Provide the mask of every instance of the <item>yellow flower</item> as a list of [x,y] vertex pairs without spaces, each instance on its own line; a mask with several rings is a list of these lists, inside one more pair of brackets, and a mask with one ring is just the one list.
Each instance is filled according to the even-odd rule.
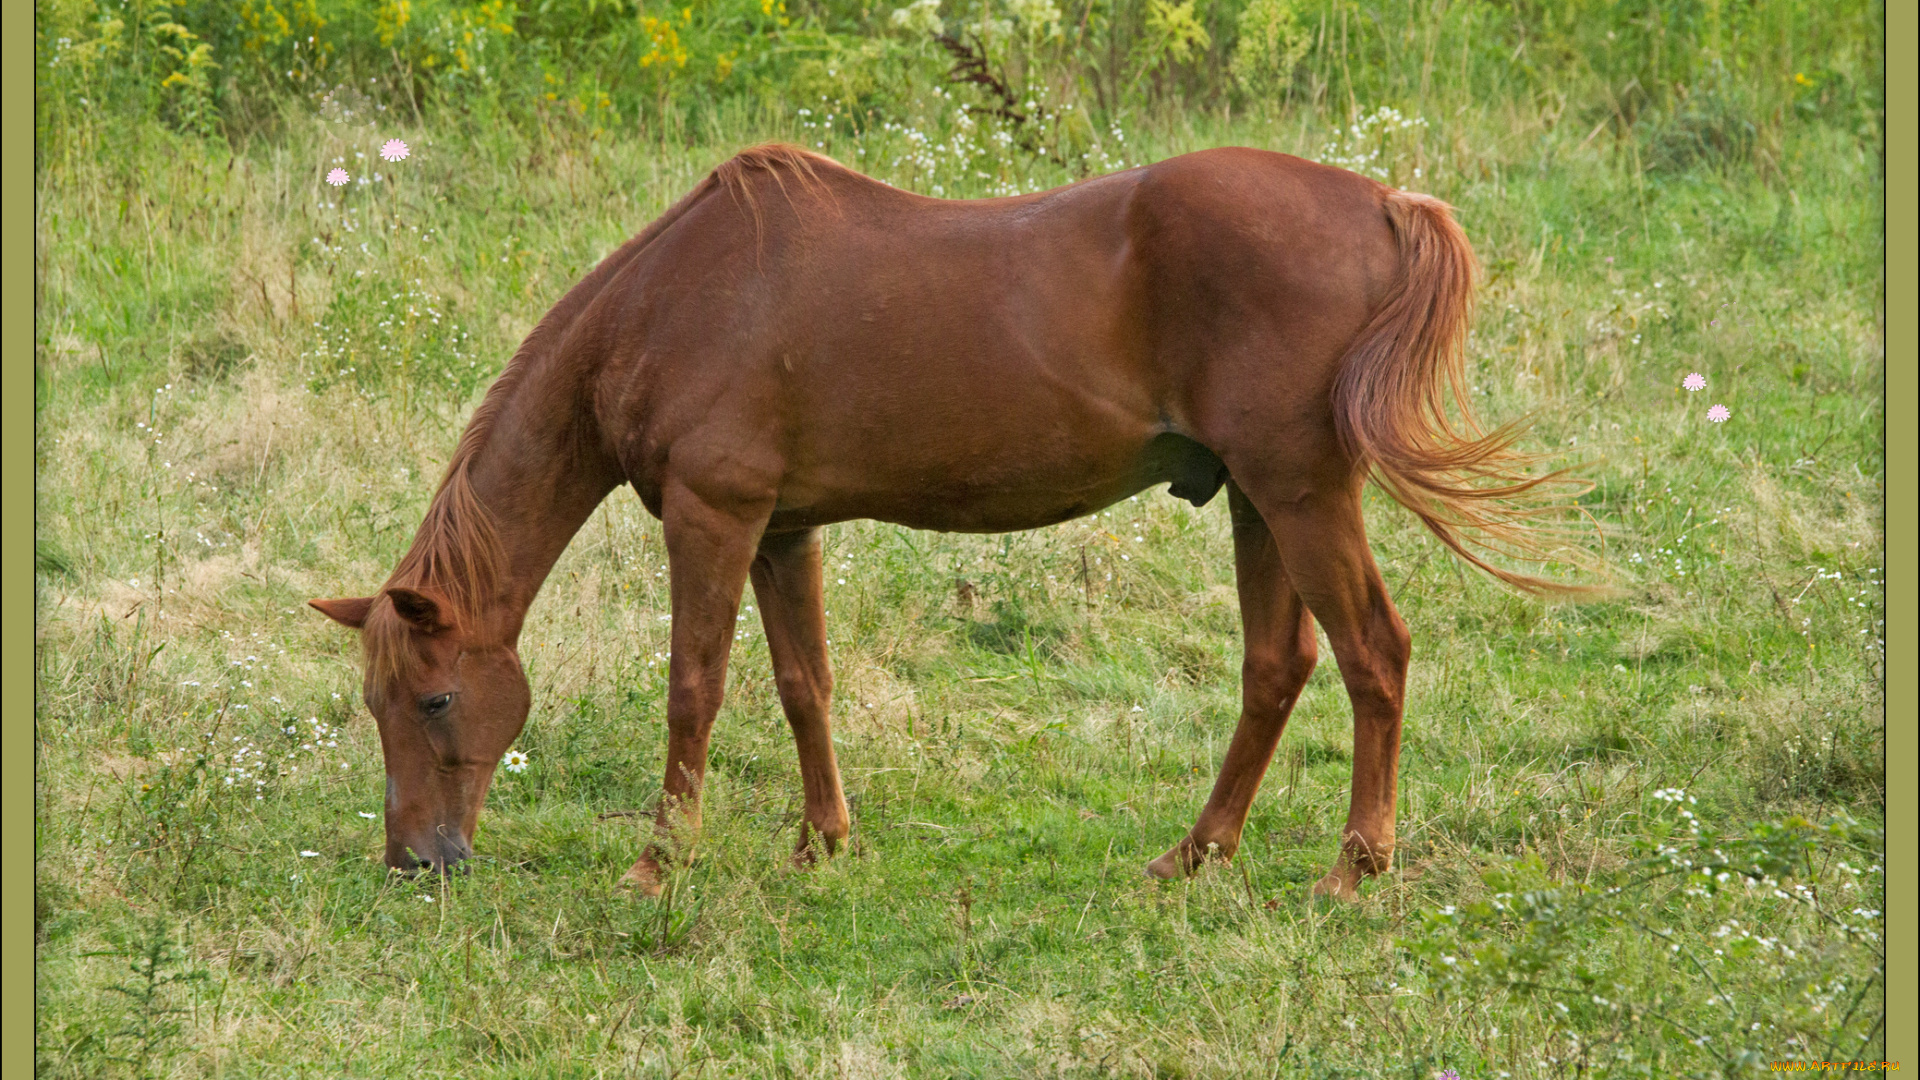
[[376,29],[382,46],[391,46],[396,34],[410,22],[410,0],[391,0],[381,5],[376,14]]
[[676,28],[670,21],[643,15],[641,19],[642,30],[651,43],[650,51],[639,59],[639,66],[645,68],[660,64],[671,64],[676,67],[685,67],[687,54],[680,41]]

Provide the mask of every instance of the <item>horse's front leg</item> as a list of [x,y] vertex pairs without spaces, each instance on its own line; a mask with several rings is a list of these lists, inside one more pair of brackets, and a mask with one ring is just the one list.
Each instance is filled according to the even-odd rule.
[[820,529],[765,535],[752,566],[752,581],[761,612],[779,695],[794,736],[804,786],[805,812],[794,855],[795,865],[809,864],[821,854],[832,854],[849,833],[850,822],[831,739],[829,711],[833,680],[825,636]]
[[669,733],[663,792],[657,809],[654,838],[622,880],[649,895],[659,894],[674,855],[688,851],[700,828],[700,792],[705,776],[711,725],[722,702],[727,664],[743,587],[771,507],[716,506],[684,486],[672,485],[663,494],[662,518],[669,561],[672,618],[667,719]]

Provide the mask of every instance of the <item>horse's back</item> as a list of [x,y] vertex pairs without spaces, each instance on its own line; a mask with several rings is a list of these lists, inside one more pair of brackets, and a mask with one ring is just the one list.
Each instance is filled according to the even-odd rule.
[[622,400],[610,411],[642,495],[668,465],[770,489],[790,515],[807,521],[873,517],[926,527],[989,530],[1027,527],[1084,513],[1168,477],[1157,440],[1180,435],[1224,455],[1219,441],[1238,437],[1248,410],[1317,427],[1332,369],[1391,274],[1391,241],[1372,181],[1261,150],[1198,153],[1035,195],[982,201],[926,200],[819,159],[757,161],[738,168],[620,272],[629,279],[601,301],[628,333],[607,338],[609,382]]

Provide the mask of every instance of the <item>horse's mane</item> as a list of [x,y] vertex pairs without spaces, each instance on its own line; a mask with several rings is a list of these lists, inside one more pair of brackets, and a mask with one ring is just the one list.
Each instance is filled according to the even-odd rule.
[[525,375],[530,358],[552,323],[552,313],[535,328],[491,387],[467,425],[411,545],[375,599],[362,629],[370,685],[376,692],[411,674],[421,662],[410,625],[396,612],[387,591],[395,586],[431,590],[452,609],[441,616],[456,626],[473,626],[506,572],[506,556],[493,518],[472,488],[471,463],[488,440],[507,402]]
[[525,339],[470,418],[411,545],[375,599],[362,628],[369,686],[377,693],[415,672],[422,662],[411,626],[396,612],[387,590],[397,587],[431,590],[450,609],[442,617],[456,626],[475,627],[509,570],[495,521],[474,490],[470,469],[535,361],[551,352],[606,283],[650,242],[702,198],[721,186],[752,203],[751,178],[755,172],[801,176],[804,187],[822,186],[812,169],[829,160],[792,146],[769,145],[753,148],[720,165],[688,194],[645,229],[599,263],[548,312]]
[[787,180],[792,179],[801,193],[811,195],[818,201],[833,203],[833,192],[821,174],[823,169],[842,173],[844,167],[831,159],[791,144],[767,143],[744,150],[717,166],[711,174],[711,180],[728,191],[737,204],[743,205],[753,219],[757,238],[761,232],[763,219],[754,181],[760,174],[770,178],[791,206],[796,206],[795,191],[788,189]]

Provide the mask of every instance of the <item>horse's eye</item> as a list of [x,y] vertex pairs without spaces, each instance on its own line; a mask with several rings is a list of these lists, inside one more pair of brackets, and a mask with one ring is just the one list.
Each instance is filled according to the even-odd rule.
[[449,693],[445,693],[424,699],[420,703],[423,713],[430,717],[436,717],[445,713],[450,706],[453,695]]

